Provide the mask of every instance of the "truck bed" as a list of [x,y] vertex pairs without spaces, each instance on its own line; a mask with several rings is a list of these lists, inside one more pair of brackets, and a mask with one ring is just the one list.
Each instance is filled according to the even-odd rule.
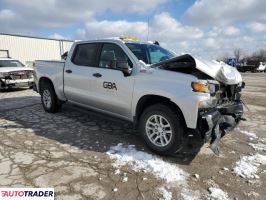
[[35,77],[35,82],[37,91],[39,91],[39,85],[38,85],[40,76],[41,77],[46,77],[52,81],[56,86],[55,90],[56,94],[60,97],[64,97],[63,90],[63,72],[65,64],[65,61],[56,61],[40,60],[36,60],[34,65]]

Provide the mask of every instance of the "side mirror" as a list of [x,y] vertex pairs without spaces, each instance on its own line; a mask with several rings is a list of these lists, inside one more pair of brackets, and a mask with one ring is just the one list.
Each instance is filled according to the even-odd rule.
[[61,59],[63,60],[67,60],[66,59],[68,55],[68,51],[66,52],[65,53],[61,55]]
[[111,66],[112,66],[116,69],[120,70],[127,76],[131,74],[132,70],[132,69],[129,64],[128,61],[124,60],[113,60]]

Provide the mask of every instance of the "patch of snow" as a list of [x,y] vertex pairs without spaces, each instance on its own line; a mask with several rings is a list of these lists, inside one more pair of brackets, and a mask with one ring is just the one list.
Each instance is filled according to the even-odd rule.
[[242,133],[250,137],[254,138],[258,138],[256,134],[252,132],[244,130],[242,130],[238,128],[235,129]]
[[172,198],[172,194],[169,190],[168,192],[164,187],[160,187],[162,188],[159,188],[159,191],[162,196],[161,200],[171,200]]
[[228,200],[229,198],[228,199],[228,194],[219,188],[211,187],[209,188],[208,189],[208,190],[210,194],[210,198],[214,200]]
[[260,137],[259,142],[266,143],[266,138],[261,138]]
[[123,177],[122,182],[127,182],[128,181],[128,177]]
[[116,176],[118,174],[120,174],[120,169],[116,169],[115,172]]
[[180,195],[181,195],[182,200],[196,200],[200,199],[200,195],[198,193],[200,192],[196,191],[192,191],[187,189],[183,189]]
[[266,165],[266,155],[262,155],[257,153],[258,154],[247,156],[243,156],[240,160],[236,162],[236,167],[235,165],[234,171],[237,175],[242,177],[245,178],[258,178],[258,176],[256,174],[260,165]]
[[164,161],[156,156],[149,154],[145,152],[136,150],[134,145],[124,145],[120,143],[120,144],[111,147],[109,151],[107,153],[110,157],[111,159],[115,159],[115,162],[113,164],[114,167],[119,168],[126,165],[130,165],[134,171],[140,171],[149,172],[162,179],[166,181],[167,183],[174,182],[180,183],[185,182],[186,178],[188,174],[178,167],[176,165],[168,163]]
[[266,151],[266,145],[262,143],[260,143],[260,142],[256,144],[252,143],[247,144],[252,147],[254,150],[259,151]]
[[181,194],[182,200],[195,200],[198,198],[194,199],[196,198],[190,196],[190,195],[187,194],[182,192]]
[[249,197],[253,199],[257,199],[260,195],[258,193],[254,191],[249,191],[251,192],[246,193],[248,197]]

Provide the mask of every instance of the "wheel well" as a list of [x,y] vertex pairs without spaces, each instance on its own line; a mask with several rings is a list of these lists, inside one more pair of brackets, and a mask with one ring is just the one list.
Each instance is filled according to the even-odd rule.
[[46,77],[42,77],[41,79],[40,77],[39,84],[39,91],[42,91],[42,88],[44,84],[51,84],[53,87],[53,85],[52,81],[48,78]]
[[141,98],[138,102],[135,115],[134,124],[137,125],[139,121],[140,117],[145,109],[150,106],[158,103],[163,104],[171,108],[181,119],[184,123],[187,128],[186,123],[183,114],[180,108],[173,102],[168,98],[156,95],[146,95],[142,97]]

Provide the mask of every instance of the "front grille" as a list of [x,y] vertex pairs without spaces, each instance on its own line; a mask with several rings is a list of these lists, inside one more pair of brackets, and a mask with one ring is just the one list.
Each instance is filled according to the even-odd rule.
[[239,101],[241,96],[240,91],[241,93],[241,86],[235,85],[230,85],[224,86],[226,85],[221,85],[220,90],[216,93],[216,97],[218,101],[218,105],[220,105],[233,102],[235,101]]
[[9,73],[11,79],[13,80],[17,80],[28,79],[32,78],[32,72],[30,71],[15,71],[17,72],[13,72]]

